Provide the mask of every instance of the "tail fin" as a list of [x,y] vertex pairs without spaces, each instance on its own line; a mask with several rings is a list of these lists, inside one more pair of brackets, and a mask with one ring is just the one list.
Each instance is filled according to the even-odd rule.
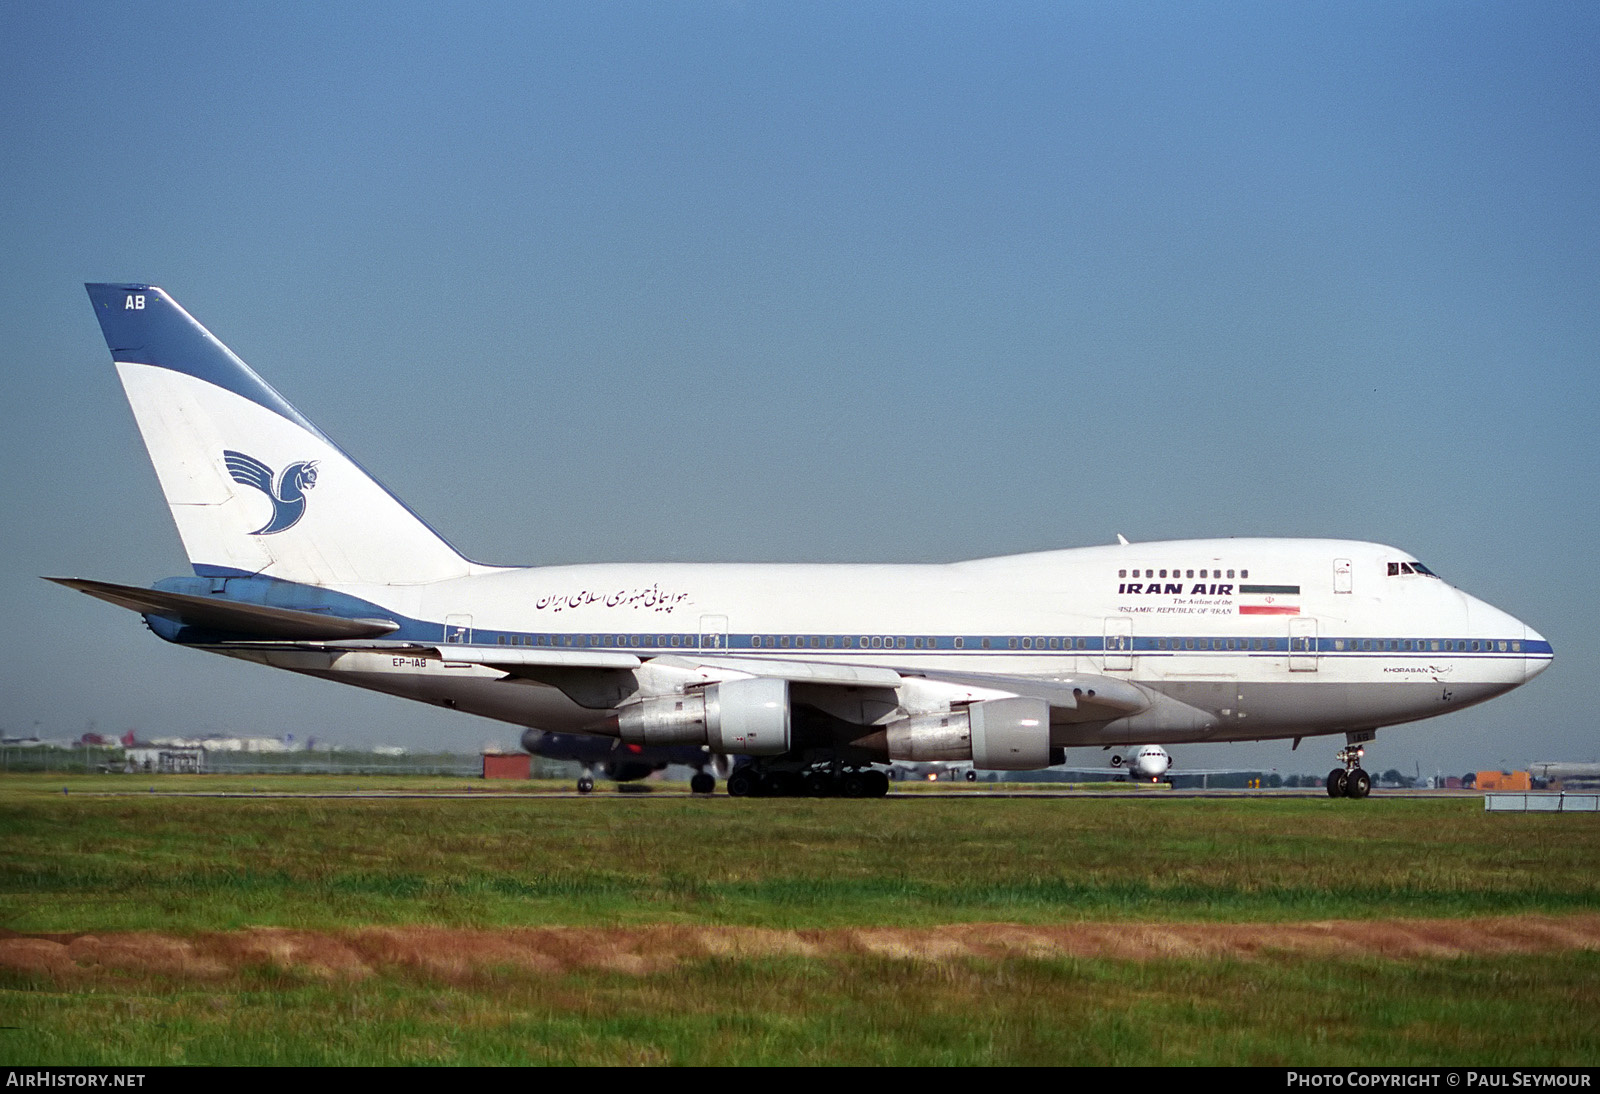
[[192,566],[202,576],[257,574],[310,584],[412,584],[463,576],[478,570],[368,474],[161,289],[146,285],[88,284],[88,292]]

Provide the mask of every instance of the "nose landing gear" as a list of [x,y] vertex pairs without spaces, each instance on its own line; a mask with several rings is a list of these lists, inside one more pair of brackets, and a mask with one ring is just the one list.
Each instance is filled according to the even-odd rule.
[[1364,752],[1364,747],[1352,743],[1339,751],[1336,757],[1346,766],[1330,771],[1326,784],[1328,796],[1332,798],[1345,797],[1362,800],[1370,794],[1371,778],[1359,765]]

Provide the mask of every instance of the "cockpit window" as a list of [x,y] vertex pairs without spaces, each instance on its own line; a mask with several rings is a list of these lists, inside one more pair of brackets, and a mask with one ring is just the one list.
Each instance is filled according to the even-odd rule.
[[1388,562],[1387,567],[1388,576],[1397,576],[1413,574],[1434,577],[1438,576],[1419,562],[1409,561],[1407,562]]

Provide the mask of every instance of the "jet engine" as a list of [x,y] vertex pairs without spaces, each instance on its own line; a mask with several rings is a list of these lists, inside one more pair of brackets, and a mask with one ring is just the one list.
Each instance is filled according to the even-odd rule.
[[1031,770],[1049,767],[1053,759],[1050,741],[1049,705],[1045,700],[1016,697],[977,702],[962,710],[906,718],[885,727],[884,738],[889,759],[924,762],[971,760],[975,767],[998,770]]
[[791,749],[791,710],[787,680],[760,678],[725,681],[705,687],[700,692],[646,699],[617,711],[618,732],[625,742],[646,745],[707,745],[715,753],[761,756],[783,754]]

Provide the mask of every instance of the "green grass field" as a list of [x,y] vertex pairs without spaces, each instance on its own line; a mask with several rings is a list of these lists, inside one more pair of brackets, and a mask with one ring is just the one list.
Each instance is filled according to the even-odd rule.
[[[877,801],[696,799],[680,794],[510,797],[472,799],[202,798],[94,794],[150,784],[125,777],[0,777],[0,929],[66,938],[133,931],[181,936],[272,927],[338,934],[382,925],[484,931],[562,926],[628,930],[666,923],[812,931],[882,926],[929,932],[950,924],[1293,924],[1330,919],[1373,921],[1600,914],[1600,815],[1486,814],[1479,799],[1193,799],[1113,795],[1068,799],[898,798]],[[480,963],[451,975],[385,964],[356,979],[268,959],[196,979],[153,968],[94,966],[64,974],[13,968],[0,976],[0,1063],[1002,1063],[1593,1064],[1600,1060],[1600,955],[1581,948],[1558,953],[1344,953],[1318,958],[1269,950],[1247,956],[1178,954],[1158,960],[1052,955],[893,957],[844,950],[714,957],[632,972],[590,967],[548,971]],[[221,778],[156,779],[157,786],[243,789],[479,789],[477,780],[270,776]]]

